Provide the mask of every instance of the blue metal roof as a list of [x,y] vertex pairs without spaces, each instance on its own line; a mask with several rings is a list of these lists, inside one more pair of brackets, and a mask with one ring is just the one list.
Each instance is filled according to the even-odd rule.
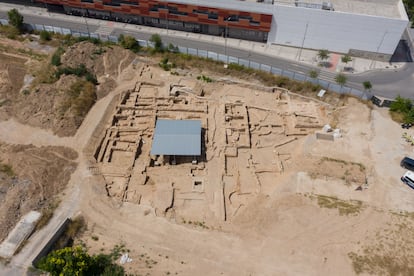
[[201,155],[201,120],[167,120],[159,119],[156,123],[155,131],[152,144],[151,155],[171,155],[184,156],[182,155],[191,156],[197,156]]

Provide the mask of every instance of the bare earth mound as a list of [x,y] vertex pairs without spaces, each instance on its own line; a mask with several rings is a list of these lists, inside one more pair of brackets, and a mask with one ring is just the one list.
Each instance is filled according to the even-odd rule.
[[64,189],[76,167],[75,161],[77,157],[77,153],[70,149],[62,147],[42,147],[40,148],[29,145],[16,145],[0,144],[1,169],[0,170],[0,240],[3,240],[21,217],[23,215],[32,210],[42,211],[51,208],[58,203],[58,199],[57,195]]
[[[51,130],[60,136],[70,136],[74,135],[90,107],[95,101],[100,99],[122,82],[120,75],[131,63],[136,56],[129,51],[116,46],[111,47],[97,45],[87,42],[78,43],[73,46],[68,47],[61,57],[61,64],[58,68],[77,68],[83,64],[88,72],[96,76],[98,83],[97,87],[83,88],[76,92],[77,87],[82,87],[83,77],[62,74],[57,80],[54,75],[57,69],[50,64],[50,58],[40,50],[33,51],[30,47],[34,42],[18,44],[23,50],[17,53],[5,53],[0,55],[0,118],[5,119],[12,117],[23,123]],[[4,39],[0,41],[0,45],[7,45],[11,41]],[[85,90],[90,92],[85,94]]]

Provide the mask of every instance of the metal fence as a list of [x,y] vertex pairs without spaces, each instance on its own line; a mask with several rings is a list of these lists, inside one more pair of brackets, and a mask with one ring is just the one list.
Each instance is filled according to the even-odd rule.
[[[345,86],[325,80],[316,78],[311,78],[310,76],[296,72],[291,71],[278,68],[272,65],[259,63],[249,60],[227,55],[221,54],[215,52],[182,46],[177,46],[179,52],[200,57],[207,58],[217,61],[221,61],[225,63],[235,63],[250,68],[272,73],[272,74],[287,77],[287,78],[299,81],[305,81],[320,85],[322,88],[341,94],[347,94],[355,96],[365,100],[371,99],[372,95],[368,92]],[[30,30],[45,31],[63,34],[69,34],[75,37],[87,37],[96,38],[105,41],[117,42],[119,37],[115,36],[93,33],[83,32],[66,28],[52,26],[40,24],[26,24],[26,27]],[[148,47],[154,47],[153,43],[147,40],[136,39],[141,46]],[[0,19],[0,23],[4,25],[8,25],[8,20],[4,19]]]

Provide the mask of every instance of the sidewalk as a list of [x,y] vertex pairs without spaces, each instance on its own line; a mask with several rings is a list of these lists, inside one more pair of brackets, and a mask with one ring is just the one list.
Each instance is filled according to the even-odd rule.
[[[251,52],[259,53],[277,57],[314,66],[318,68],[317,50],[303,49],[293,47],[255,42],[237,39],[227,38],[227,43],[224,37],[213,36],[158,28],[139,25],[135,25],[117,22],[112,22],[111,27],[114,29],[136,30],[150,34],[157,33],[164,36],[182,37],[188,39],[212,43],[225,46],[225,42],[230,47],[245,50],[246,56],[239,56],[239,58],[248,59]],[[361,73],[372,70],[388,70],[392,71],[400,69],[406,63],[395,63],[375,61],[368,59],[352,57],[352,61],[346,64],[341,61],[341,57],[345,54],[335,53],[330,53],[327,61],[332,65],[329,68],[319,67],[320,69],[337,74],[341,72],[348,74],[354,74]],[[17,8],[22,15],[44,16],[54,18],[71,22],[84,23],[85,18],[81,17],[50,13],[46,9],[29,6],[25,6],[3,3],[0,7],[0,11],[6,12],[13,8]],[[108,21],[96,19],[87,18],[88,23],[92,25],[107,26]],[[352,72],[348,71],[344,71],[344,67],[352,68]]]

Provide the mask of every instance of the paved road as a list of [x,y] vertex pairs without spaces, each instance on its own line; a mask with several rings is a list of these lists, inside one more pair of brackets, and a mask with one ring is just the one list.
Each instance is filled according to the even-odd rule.
[[[386,70],[371,71],[358,74],[350,74],[346,85],[350,87],[362,90],[362,82],[368,80],[373,84],[373,88],[372,92],[378,95],[392,98],[398,95],[414,99],[414,63],[408,63],[403,68],[394,71]],[[94,32],[101,26],[106,25],[107,21],[93,20],[80,17],[71,16],[42,12],[43,13],[24,14],[25,22],[33,24],[44,24],[76,30],[83,32]],[[306,74],[313,69],[321,69],[314,66],[294,61],[277,56],[270,56],[262,51],[248,51],[228,45],[226,51],[228,55],[237,57],[260,63],[271,65],[278,68],[295,72]],[[165,35],[165,29],[162,36],[163,42],[179,46],[195,48],[225,54],[225,48],[223,44],[215,42],[201,41],[193,36],[186,38],[169,35]],[[111,28],[111,35],[117,36],[122,33],[132,35],[138,39],[148,40],[152,33],[148,32],[149,27],[142,31],[134,25],[115,23],[113,28]],[[319,78],[335,82],[334,80],[336,73],[330,72],[322,69]],[[0,10],[0,18],[7,18],[7,13]],[[153,28],[153,33],[159,32],[159,29]],[[89,23],[85,24],[86,19]]]

